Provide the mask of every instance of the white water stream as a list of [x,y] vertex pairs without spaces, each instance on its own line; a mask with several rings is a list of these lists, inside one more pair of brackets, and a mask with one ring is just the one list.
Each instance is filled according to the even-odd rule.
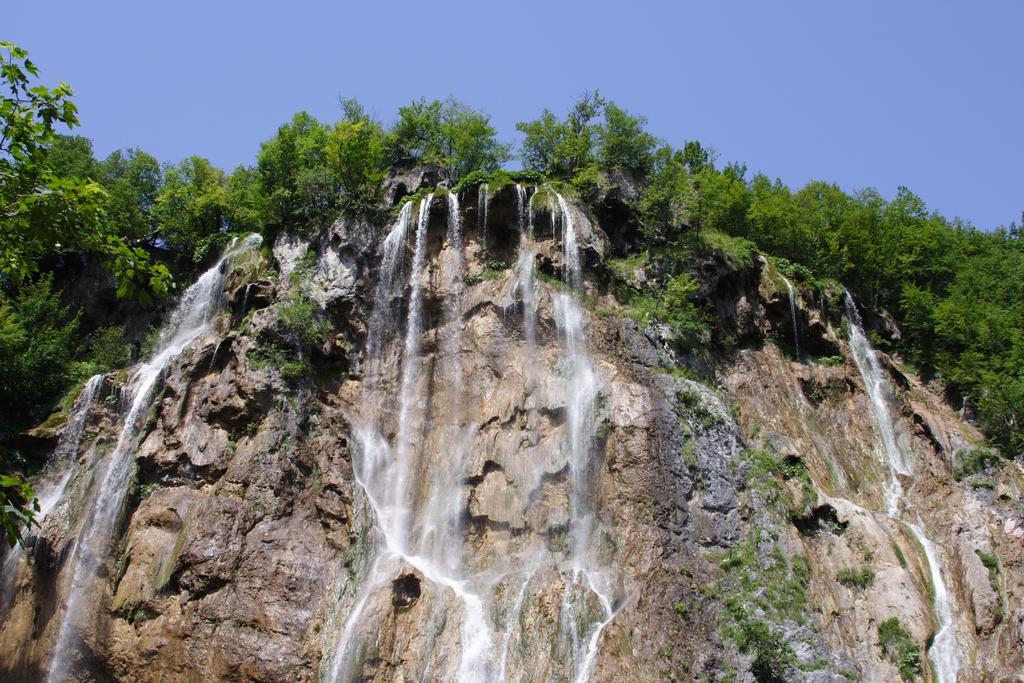
[[958,649],[956,641],[952,597],[947,588],[942,572],[942,564],[935,546],[918,523],[900,520],[901,512],[910,511],[911,503],[905,496],[899,476],[913,476],[913,470],[905,453],[898,443],[894,422],[889,409],[891,387],[875,351],[866,337],[860,315],[847,291],[844,301],[850,332],[849,342],[851,352],[864,382],[869,399],[879,446],[890,473],[890,481],[885,488],[887,515],[901,521],[911,531],[924,550],[935,595],[934,610],[939,627],[928,652],[938,683],[955,683],[960,666]]
[[[372,511],[374,540],[368,565],[338,635],[325,681],[358,681],[378,617],[372,607],[405,565],[414,568],[429,585],[450,589],[461,608],[459,657],[455,677],[459,681],[510,680],[510,654],[529,634],[522,631],[521,613],[529,601],[531,580],[555,559],[543,546],[530,546],[507,565],[477,576],[465,572],[461,518],[466,506],[467,454],[477,427],[462,418],[463,387],[460,361],[465,263],[458,197],[449,193],[446,245],[441,254],[441,279],[446,292],[437,339],[440,367],[447,367],[453,385],[449,394],[426,397],[430,364],[421,355],[421,340],[425,334],[424,279],[434,271],[426,268],[431,195],[420,204],[408,280],[407,313],[396,405],[388,401],[385,382],[369,379],[366,405],[375,407],[354,430],[358,447],[353,463],[355,476]],[[578,683],[590,679],[602,630],[614,616],[610,573],[595,562],[594,455],[596,436],[596,407],[601,381],[587,353],[583,311],[573,295],[560,292],[551,299],[564,354],[558,365],[566,378],[566,455],[569,462],[569,506],[568,543],[560,570],[565,586],[559,620],[561,634],[572,647],[555,666],[565,666],[570,679]],[[408,204],[386,239],[369,334],[366,365],[385,374],[382,340],[397,331],[397,320],[389,317],[407,247],[409,212]],[[532,218],[527,190],[517,184],[515,198],[520,241],[515,287],[521,299],[528,358],[535,356],[538,304],[534,273],[535,252],[527,234]],[[565,200],[559,197],[567,283],[573,291],[581,288],[580,256],[572,214]],[[448,619],[444,591],[434,591],[428,618],[431,628],[443,628]],[[484,239],[486,228],[486,186],[479,189],[478,237]],[[443,436],[444,457],[439,461],[425,437],[428,429]],[[536,362],[525,369],[532,394]],[[435,674],[428,669],[403,675],[430,679]],[[395,436],[390,444],[386,426],[396,415]],[[426,660],[438,634],[426,634]],[[443,413],[431,416],[429,405],[439,400]],[[505,586],[499,603],[492,589],[500,582]],[[532,662],[518,664],[517,671],[531,668]]]
[[799,336],[799,331],[797,319],[797,315],[796,298],[794,288],[788,279],[782,274],[782,278],[786,285],[788,293],[789,306],[793,331],[793,337],[795,356],[798,361],[800,357]]
[[[462,465],[473,427],[462,425],[457,414],[451,416],[449,442],[455,463],[421,472],[421,435],[425,409],[420,390],[423,368],[419,344],[424,333],[423,290],[429,219],[433,195],[428,195],[420,204],[410,278],[409,300],[398,408],[398,431],[393,450],[382,433],[383,414],[379,411],[368,417],[368,422],[355,429],[359,447],[354,462],[355,475],[372,508],[380,534],[375,543],[375,557],[343,627],[326,677],[328,681],[351,681],[359,678],[359,631],[363,624],[367,601],[391,579],[401,562],[412,566],[430,583],[451,590],[463,605],[460,657],[457,676],[460,681],[490,681],[493,676],[493,640],[483,601],[462,575],[460,557],[451,551],[458,546]],[[445,307],[445,325],[450,331],[445,346],[449,362],[457,363],[455,350],[462,344],[459,338],[462,272],[462,232],[457,197],[449,196],[448,242],[454,264],[445,274],[450,295]],[[454,374],[457,386],[453,388],[457,405],[461,391],[461,369]],[[388,301],[377,298],[375,307],[390,305]],[[397,261],[383,265],[397,270]],[[394,277],[382,271],[380,278]]]
[[66,598],[47,679],[51,683],[67,680],[72,668],[78,627],[88,617],[89,599],[94,596],[89,586],[102,562],[107,558],[113,534],[123,510],[134,469],[135,438],[139,420],[148,411],[155,385],[171,361],[207,330],[213,314],[219,309],[223,294],[223,283],[227,262],[241,251],[257,247],[261,241],[259,235],[251,235],[230,245],[221,259],[184,292],[170,319],[161,332],[158,348],[149,360],[135,367],[125,391],[130,402],[116,446],[98,467],[102,468],[97,483],[86,500],[87,515],[73,544],[65,571],[69,581],[62,593]]
[[[565,280],[574,294],[561,293],[555,296],[555,318],[562,338],[569,371],[567,394],[567,418],[570,471],[570,551],[571,579],[563,596],[563,628],[568,628],[571,636],[575,683],[583,683],[589,679],[595,664],[600,634],[615,615],[608,575],[594,556],[594,538],[596,531],[594,498],[596,481],[593,455],[597,429],[596,410],[601,381],[587,353],[583,311],[574,295],[582,292],[582,274],[580,252],[573,214],[563,196],[557,193],[566,265]],[[585,601],[579,593],[595,595],[603,613],[601,618],[584,629],[583,638],[573,625],[585,621],[579,609]]]
[[478,198],[477,211],[478,221],[477,230],[478,238],[482,251],[486,252],[488,248],[487,241],[488,217],[488,208],[489,198],[488,193],[489,189],[487,183],[481,183],[478,188]]
[[[51,460],[60,463],[59,473],[55,478],[51,477],[43,481],[38,487],[37,496],[39,508],[34,517],[36,525],[41,525],[60,501],[68,482],[77,470],[77,456],[83,430],[97,392],[102,383],[103,375],[99,374],[91,377],[86,383],[73,403],[67,424],[58,442]],[[9,549],[0,571],[0,612],[6,612],[13,600],[18,566],[24,550],[23,544],[19,544]],[[31,530],[26,530],[26,537],[32,536]]]

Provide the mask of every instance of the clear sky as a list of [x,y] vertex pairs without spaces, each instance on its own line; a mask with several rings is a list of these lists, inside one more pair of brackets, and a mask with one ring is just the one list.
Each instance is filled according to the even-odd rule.
[[905,184],[935,209],[987,229],[1019,220],[1024,206],[1024,0],[791,1],[611,2],[575,0],[410,3],[405,1],[278,2],[211,0],[108,2],[38,0],[5,6],[0,37],[20,44],[42,68],[44,81],[67,80],[75,89],[82,125],[78,132],[93,139],[98,157],[120,147],[139,146],[165,162],[200,153],[225,168],[254,161],[259,144],[298,109],[334,121],[338,95],[355,96],[388,124],[399,106],[415,98],[453,96],[490,113],[504,139],[516,140],[515,122],[535,117],[545,106],[563,114],[580,92],[595,88],[632,112],[648,116],[650,131],[673,145],[695,138],[718,149],[722,161],[737,160],[797,187],[810,179],[833,180],[849,191],[871,185],[890,197]]

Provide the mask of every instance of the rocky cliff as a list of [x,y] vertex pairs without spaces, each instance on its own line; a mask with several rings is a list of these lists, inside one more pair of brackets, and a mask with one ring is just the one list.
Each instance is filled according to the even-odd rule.
[[[179,304],[152,359],[141,367],[91,381],[54,434],[43,523],[24,548],[5,556],[0,666],[3,680],[491,681],[682,680],[1019,680],[1024,661],[1022,469],[986,457],[979,434],[898,361],[870,347],[861,315],[883,336],[887,329],[835,288],[789,282],[763,257],[698,263],[699,299],[712,316],[715,336],[687,349],[661,324],[628,314],[612,281],[617,277],[640,287],[658,275],[656,262],[638,261],[612,273],[608,234],[621,234],[547,187],[508,186],[414,195],[385,227],[344,219],[316,236],[279,235],[273,245],[237,244]],[[395,183],[394,199],[428,181],[411,176]]]

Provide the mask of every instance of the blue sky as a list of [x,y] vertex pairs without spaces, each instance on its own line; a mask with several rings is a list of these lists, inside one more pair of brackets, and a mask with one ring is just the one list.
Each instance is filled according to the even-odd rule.
[[610,2],[571,0],[500,2],[239,2],[223,0],[160,2],[50,2],[21,2],[5,8],[0,36],[28,49],[48,82],[63,80],[74,86],[83,124],[78,132],[93,139],[98,157],[120,147],[137,146],[168,162],[200,153],[224,168],[253,162],[260,143],[294,112],[304,109],[323,119],[336,119],[338,95],[357,97],[387,123],[399,106],[417,97],[454,96],[491,114],[504,139],[516,140],[515,121],[534,118],[545,106],[562,114],[582,91],[596,88],[625,108],[648,117],[650,131],[672,144],[696,138],[718,149],[722,161],[737,160],[797,187],[810,179],[833,180],[849,191],[871,185],[889,197],[906,184],[934,209],[987,229],[1019,220],[1024,204],[1024,54],[1024,1],[948,1]]

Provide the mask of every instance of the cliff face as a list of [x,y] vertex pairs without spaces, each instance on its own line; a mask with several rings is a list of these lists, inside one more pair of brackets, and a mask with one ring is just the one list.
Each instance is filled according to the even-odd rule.
[[1023,667],[1021,472],[1015,464],[970,473],[962,467],[980,436],[898,363],[876,353],[885,381],[868,391],[865,355],[847,341],[859,326],[838,297],[788,289],[766,261],[705,265],[701,293],[742,349],[715,364],[715,381],[692,380],[665,330],[631,321],[602,283],[608,237],[582,210],[549,191],[509,185],[489,193],[472,191],[411,202],[385,230],[344,220],[313,240],[281,235],[270,250],[241,245],[216,268],[203,316],[165,336],[166,357],[145,371],[97,378],[71,412],[48,480],[54,503],[25,551],[5,556],[0,668],[5,680],[227,680],[687,680],[692,679],[895,680],[898,660],[880,644],[879,625],[896,616],[919,649],[918,675],[1011,678]]

